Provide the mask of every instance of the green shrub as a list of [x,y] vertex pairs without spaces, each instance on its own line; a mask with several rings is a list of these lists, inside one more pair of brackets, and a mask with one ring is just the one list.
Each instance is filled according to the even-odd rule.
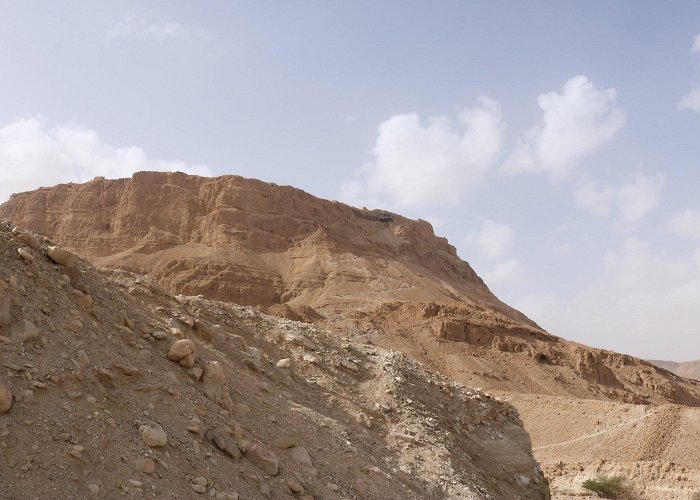
[[582,484],[584,488],[595,493],[600,497],[614,499],[620,498],[620,497],[625,491],[625,478],[621,476],[598,476],[597,478],[585,480]]

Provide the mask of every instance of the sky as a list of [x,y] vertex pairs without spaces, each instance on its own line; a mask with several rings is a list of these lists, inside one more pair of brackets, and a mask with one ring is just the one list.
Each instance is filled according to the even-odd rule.
[[437,235],[446,236],[500,298],[528,315],[551,333],[586,344],[649,358],[681,361],[700,358],[700,25],[699,2],[616,1],[343,1],[339,0],[251,1],[50,2],[0,0],[0,197],[62,182],[81,182],[97,176],[124,177],[140,170],[179,170],[201,175],[236,174],[300,188],[320,197],[384,209],[432,222]]

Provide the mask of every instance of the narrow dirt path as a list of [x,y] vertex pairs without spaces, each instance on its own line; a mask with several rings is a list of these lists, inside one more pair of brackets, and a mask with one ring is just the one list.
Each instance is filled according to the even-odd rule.
[[562,446],[592,438],[609,433],[610,432],[633,425],[643,420],[656,413],[656,410],[651,410],[640,417],[629,421],[624,422],[615,426],[598,431],[565,441],[558,443],[537,447],[533,448],[533,452]]

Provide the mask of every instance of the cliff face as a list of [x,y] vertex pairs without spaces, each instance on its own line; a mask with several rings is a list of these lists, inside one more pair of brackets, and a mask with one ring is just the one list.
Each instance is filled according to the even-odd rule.
[[175,293],[256,306],[275,315],[314,323],[344,335],[401,351],[467,385],[499,390],[615,400],[642,404],[672,402],[700,406],[700,382],[683,379],[639,359],[575,344],[546,333],[521,313],[500,302],[446,240],[435,236],[428,222],[410,220],[399,215],[350,207],[341,203],[319,199],[297,189],[234,176],[207,178],[177,173],[140,172],[130,179],[108,180],[98,178],[85,184],[67,184],[14,195],[0,209],[0,215],[26,228],[43,233],[100,265],[149,275]]
[[149,274],[176,293],[191,294],[248,305],[352,309],[392,300],[453,300],[490,307],[521,322],[531,323],[526,317],[498,300],[468,264],[457,257],[455,249],[443,238],[436,237],[428,222],[410,220],[397,215],[381,218],[382,212],[356,209],[341,203],[318,199],[300,190],[233,176],[206,178],[176,173],[140,172],[131,179],[108,180],[97,178],[83,185],[67,184],[12,196],[0,209],[0,215],[35,231],[39,231],[90,258],[96,264]]

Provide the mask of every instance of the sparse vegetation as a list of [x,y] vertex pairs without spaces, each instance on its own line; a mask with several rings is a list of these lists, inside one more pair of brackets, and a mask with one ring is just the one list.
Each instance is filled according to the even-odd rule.
[[598,476],[597,478],[585,480],[582,484],[584,488],[597,494],[599,497],[613,499],[619,499],[625,492],[625,478],[621,476]]

